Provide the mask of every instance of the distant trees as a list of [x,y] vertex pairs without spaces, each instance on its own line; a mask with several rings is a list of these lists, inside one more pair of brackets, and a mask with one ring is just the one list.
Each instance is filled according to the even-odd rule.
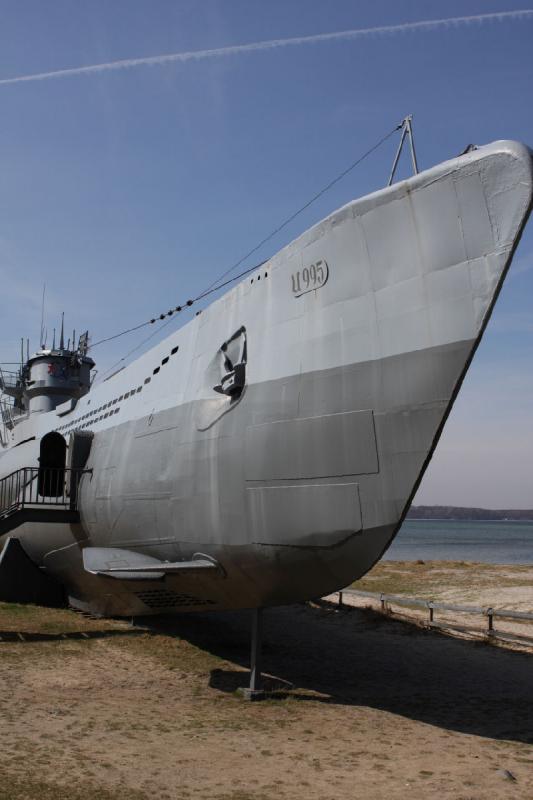
[[477,508],[446,506],[422,506],[412,506],[407,515],[407,519],[438,519],[461,520],[498,520],[521,521],[533,521],[533,509],[519,510],[521,509],[504,509],[500,510]]

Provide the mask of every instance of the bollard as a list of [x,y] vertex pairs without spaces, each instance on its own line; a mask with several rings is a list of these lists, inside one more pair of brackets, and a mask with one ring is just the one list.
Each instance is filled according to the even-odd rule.
[[433,601],[428,601],[429,615],[429,620],[430,624],[432,624],[434,620],[434,610]]
[[342,591],[339,591],[338,608],[341,609],[342,609],[343,605],[343,595]]

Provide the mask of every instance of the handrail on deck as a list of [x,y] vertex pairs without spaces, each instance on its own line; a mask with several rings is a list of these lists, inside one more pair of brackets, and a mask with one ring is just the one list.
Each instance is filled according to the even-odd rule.
[[92,473],[92,470],[72,468],[55,468],[25,467],[11,473],[0,480],[0,518],[26,508],[50,507],[72,511],[77,510],[77,498],[79,485],[83,474]]

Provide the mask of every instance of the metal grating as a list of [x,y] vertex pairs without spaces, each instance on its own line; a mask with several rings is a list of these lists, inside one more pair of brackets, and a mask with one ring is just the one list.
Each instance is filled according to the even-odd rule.
[[199,598],[186,594],[181,593],[179,594],[169,590],[149,590],[135,593],[138,598],[146,605],[151,608],[170,608],[187,606],[206,605],[212,605],[213,601]]

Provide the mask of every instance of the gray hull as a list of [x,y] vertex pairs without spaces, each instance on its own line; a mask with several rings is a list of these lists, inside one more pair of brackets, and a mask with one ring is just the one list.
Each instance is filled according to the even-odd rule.
[[[29,556],[64,586],[75,604],[107,615],[265,606],[317,597],[341,587],[365,573],[384,552],[398,528],[427,465],[491,311],[532,205],[532,160],[528,149],[505,141],[482,148],[345,207],[318,224],[175,334],[79,401],[70,413],[36,413],[17,425],[15,441],[0,454],[0,474],[37,463],[40,439],[52,429],[67,437],[80,430],[94,434],[79,497],[81,522],[75,526],[25,525],[16,532]],[[83,562],[83,548],[107,548],[94,553],[142,554],[157,561],[188,564],[200,553],[216,562],[218,569],[149,576],[97,574]],[[231,397],[219,392],[226,379],[220,347],[225,343],[246,353],[244,391]],[[33,435],[35,440],[13,447]]]

